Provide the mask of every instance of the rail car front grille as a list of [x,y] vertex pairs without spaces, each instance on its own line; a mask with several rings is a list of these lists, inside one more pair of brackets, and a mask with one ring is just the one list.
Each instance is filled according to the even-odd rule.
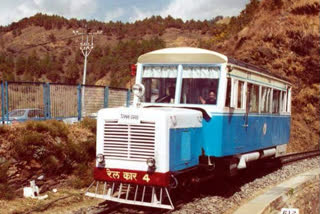
[[103,153],[107,158],[111,159],[138,160],[145,161],[147,158],[154,157],[155,143],[155,122],[145,122],[141,121],[141,123],[136,125],[126,124],[118,124],[118,121],[114,120],[110,121],[106,120],[104,126],[104,142]]

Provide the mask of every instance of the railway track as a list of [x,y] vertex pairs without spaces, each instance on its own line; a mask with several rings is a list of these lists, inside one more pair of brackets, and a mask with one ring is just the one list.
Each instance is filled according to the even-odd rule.
[[320,150],[314,150],[312,151],[305,152],[299,153],[294,153],[286,155],[279,157],[278,158],[281,164],[287,164],[304,159],[315,157],[320,155]]
[[[149,214],[153,213],[158,214],[169,213],[173,212],[170,210],[151,208],[136,206],[129,205],[112,202],[103,202],[97,206],[88,208],[85,210],[74,212],[74,214],[103,214],[110,213],[114,214],[121,213],[138,213]],[[281,168],[281,166],[288,165],[297,161],[310,158],[315,157],[320,155],[320,150],[310,151],[306,152],[289,154],[277,158],[271,159],[267,161],[259,164],[268,164],[265,166],[270,166],[269,164],[276,168]],[[175,210],[179,210],[186,203],[186,199],[178,199],[175,204]],[[191,195],[188,200],[191,201],[194,199]],[[252,171],[258,170],[254,166],[251,170]],[[199,196],[204,194],[194,193]],[[261,165],[257,168],[261,169]]]

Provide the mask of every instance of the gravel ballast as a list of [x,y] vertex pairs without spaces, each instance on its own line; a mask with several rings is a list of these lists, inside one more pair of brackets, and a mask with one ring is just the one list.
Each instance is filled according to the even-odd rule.
[[241,205],[275,185],[284,181],[291,177],[314,168],[320,168],[320,162],[319,164],[320,157],[303,160],[286,165],[279,168],[266,167],[266,166],[259,168],[259,166],[245,170],[235,177],[229,179],[213,180],[204,184],[202,184],[198,192],[193,197],[190,202],[186,203],[180,208],[172,213],[223,213],[230,214]]

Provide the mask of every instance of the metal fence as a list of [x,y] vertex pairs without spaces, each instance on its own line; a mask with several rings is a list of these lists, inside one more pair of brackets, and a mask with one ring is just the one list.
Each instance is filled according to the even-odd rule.
[[122,88],[110,88],[107,86],[97,86],[83,85],[53,84],[37,82],[1,82],[0,93],[0,119],[1,123],[9,123],[14,120],[22,121],[30,119],[40,120],[51,119],[55,119],[69,121],[76,121],[87,116],[95,116],[99,109],[111,107],[125,106],[129,106],[132,96],[130,90]]

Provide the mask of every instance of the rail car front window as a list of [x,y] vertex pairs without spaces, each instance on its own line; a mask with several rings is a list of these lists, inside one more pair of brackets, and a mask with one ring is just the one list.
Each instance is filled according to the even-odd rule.
[[182,90],[181,94],[180,103],[187,104],[196,104],[217,105],[217,96],[219,80],[219,67],[213,67],[191,66],[187,66],[183,68],[183,75]]
[[174,78],[144,78],[143,80],[143,84],[145,88],[144,102],[159,103],[174,103],[175,95],[175,87],[176,79]]
[[153,65],[149,66],[144,66],[142,76],[142,82],[145,87],[145,93],[143,102],[158,103],[175,103],[175,99],[179,99],[179,103],[184,104],[208,104],[215,105],[217,101],[217,97],[219,78],[219,67],[199,66],[191,66],[183,65],[181,93],[181,97],[177,98],[175,97],[176,83],[178,75],[178,66],[160,66]]
[[174,103],[175,93],[175,87],[177,75],[177,66],[144,66],[143,73],[142,78],[143,76],[142,82],[145,87],[145,93],[144,97],[143,102],[160,103]]

